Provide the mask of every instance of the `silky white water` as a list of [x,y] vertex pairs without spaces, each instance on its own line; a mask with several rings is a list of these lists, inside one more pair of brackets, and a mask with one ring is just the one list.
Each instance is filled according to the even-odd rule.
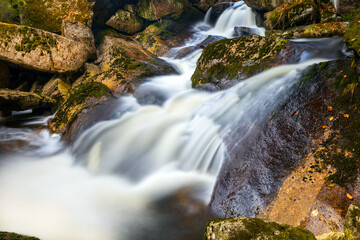
[[[193,201],[204,205],[208,203],[215,180],[222,163],[227,160],[227,151],[226,140],[235,130],[241,133],[237,145],[256,129],[260,128],[261,124],[277,106],[285,100],[294,84],[298,81],[301,71],[308,66],[322,60],[313,60],[298,64],[277,67],[250,78],[225,91],[214,93],[209,93],[192,90],[190,79],[202,50],[197,50],[183,59],[167,59],[180,71],[179,75],[156,77],[139,87],[134,96],[119,98],[120,110],[127,109],[125,113],[118,119],[98,123],[83,133],[71,148],[44,158],[36,154],[20,154],[0,155],[0,230],[33,235],[45,240],[93,240],[137,239],[142,230],[153,233],[145,239],[171,239],[177,236],[166,237],[167,225],[157,225],[158,215],[152,204],[184,189],[190,189]],[[139,101],[155,93],[159,95],[160,100],[141,103]],[[48,146],[58,142],[59,138],[48,138],[41,149],[46,150]],[[200,40],[195,36],[194,42]],[[245,8],[241,12],[249,10]]]

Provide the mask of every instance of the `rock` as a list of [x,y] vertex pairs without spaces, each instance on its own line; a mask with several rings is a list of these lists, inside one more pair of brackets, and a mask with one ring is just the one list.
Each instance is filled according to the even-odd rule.
[[360,2],[356,0],[335,0],[337,1],[332,0],[333,3],[336,8],[336,10],[339,14],[344,15],[351,13],[354,10],[358,8],[360,8]]
[[344,39],[349,47],[355,50],[358,55],[360,56],[360,14],[353,19],[353,20],[349,29],[345,32]]
[[92,31],[90,27],[85,24],[80,22],[76,22],[64,21],[62,27],[62,35],[65,37],[73,40],[84,45],[88,51],[88,55],[92,58],[96,58],[96,50],[94,36]]
[[46,96],[42,96],[34,93],[24,92],[19,91],[15,90],[4,89],[0,89],[0,111],[4,113],[9,113],[12,111],[21,111],[31,109],[49,109],[54,105],[54,100]]
[[10,71],[8,65],[4,63],[0,62],[0,88],[7,88],[9,86],[10,76]]
[[208,11],[210,7],[215,6],[213,5],[219,4],[223,2],[235,2],[238,0],[200,0],[196,5],[196,7],[203,11],[204,12]]
[[111,17],[105,24],[111,27],[112,27],[117,30],[128,34],[133,34],[143,29],[144,25],[144,21],[133,13],[120,9],[119,9],[114,16]]
[[24,0],[25,2],[24,6],[21,10],[21,13],[25,16],[21,23],[28,26],[56,33],[60,33],[63,20],[64,21],[79,22],[91,27],[93,14],[91,6],[87,0]]
[[94,28],[103,28],[103,27],[112,15],[114,15],[118,9],[123,7],[123,1],[121,0],[114,1],[110,0],[103,0],[99,1],[96,1],[93,7],[94,12],[93,25]]
[[10,62],[22,67],[33,70],[52,73],[60,73],[73,72],[81,68],[89,56],[87,49],[83,44],[74,41],[55,34],[38,29],[28,27],[9,24],[4,23],[0,23],[0,59],[6,61]]
[[349,206],[348,212],[346,215],[344,227],[345,239],[348,240],[356,240],[360,239],[360,204],[356,203],[358,204],[353,204]]
[[338,232],[329,232],[331,233],[326,233],[319,236],[316,236],[316,239],[319,240],[344,240],[344,233]]
[[47,96],[55,100],[57,104],[58,105],[62,103],[67,99],[67,95],[69,90],[71,86],[66,79],[58,76],[55,76],[49,80],[45,85],[42,90],[42,95]]
[[207,14],[210,14],[209,19],[209,23],[213,25],[214,25],[219,17],[227,8],[231,6],[231,3],[227,2],[223,3],[219,3],[212,6],[210,12]]
[[297,1],[282,5],[278,7],[269,13],[265,14],[266,19],[265,22],[265,29],[285,29],[289,27],[298,26],[309,24],[316,23],[320,21],[320,6],[312,0],[305,0],[301,1]]
[[220,219],[210,220],[207,225],[205,235],[205,240],[215,240],[219,239],[226,240],[240,239],[253,240],[261,239],[272,240],[278,239],[297,240],[303,239],[304,240],[315,240],[315,236],[309,231],[301,228],[283,224],[281,224],[268,220],[256,218],[238,217],[236,218],[224,219]]
[[0,22],[13,23],[20,23],[20,17],[18,12],[14,5],[15,5],[15,3],[9,0],[4,0],[0,2],[0,10],[1,8],[0,17]]
[[197,63],[197,66],[192,77],[192,83],[194,88],[203,88],[200,86],[208,86],[210,84],[216,87],[214,89],[223,89],[231,86],[236,83],[236,82],[249,77],[264,70],[264,69],[278,65],[287,60],[282,57],[282,52],[289,47],[286,40],[270,38],[266,38],[255,35],[250,35],[248,36],[232,39],[225,39],[211,44],[206,47],[203,52]]
[[161,19],[163,17],[168,16],[173,19],[178,19],[180,16],[186,9],[191,7],[191,4],[186,0],[139,0],[137,6],[138,9],[137,14],[138,16],[148,20],[153,21]]
[[245,27],[234,27],[234,36],[238,37],[245,36],[252,34],[253,34],[251,28]]
[[150,25],[139,35],[136,38],[145,49],[154,54],[160,56],[167,52],[170,48],[171,47],[166,41],[174,37],[174,34],[166,30],[160,28],[155,25]]
[[292,28],[289,28],[285,30],[266,30],[266,36],[269,37],[292,38],[320,38],[338,36],[343,36],[349,27],[349,24],[346,22],[331,22],[327,23],[322,23],[314,24]]
[[105,85],[98,82],[87,82],[89,83],[80,84],[70,89],[68,99],[61,105],[56,114],[54,118],[49,125],[53,132],[57,132],[65,135],[71,125],[78,117],[82,112],[95,106],[103,102],[105,102],[112,97],[111,91]]
[[270,1],[264,0],[244,0],[247,5],[248,6],[256,10],[261,11],[271,11],[280,6],[287,3],[292,2],[292,0],[274,0]]
[[[100,82],[106,85],[116,94],[131,93],[135,90],[136,86],[144,79],[156,75],[161,75],[175,72],[174,68],[164,61],[156,57],[148,51],[142,48],[138,42],[129,37],[118,34],[117,36],[105,36],[102,41],[98,49],[99,51],[99,57],[96,63],[101,67],[101,72],[92,76],[81,77],[82,81],[86,82],[89,81],[95,81]],[[80,81],[76,81],[77,84]]]
[[14,233],[6,232],[0,232],[0,239],[3,240],[39,240],[39,239],[35,237],[31,237],[18,234]]

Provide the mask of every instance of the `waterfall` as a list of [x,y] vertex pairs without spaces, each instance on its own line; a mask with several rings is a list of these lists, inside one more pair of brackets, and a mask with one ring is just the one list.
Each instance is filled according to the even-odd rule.
[[[27,155],[21,154],[1,155],[0,168],[0,230],[33,235],[45,240],[84,240],[101,239],[105,240],[134,239],[176,239],[184,230],[171,220],[179,215],[193,214],[198,216],[209,201],[217,174],[223,162],[227,160],[227,150],[226,139],[235,131],[243,136],[237,141],[239,145],[261,125],[276,107],[286,99],[291,89],[298,80],[301,72],[308,66],[322,60],[308,60],[303,63],[277,67],[245,80],[228,90],[215,93],[202,92],[191,89],[190,79],[202,50],[198,50],[182,59],[163,58],[175,66],[180,74],[152,78],[137,89],[134,95],[119,98],[119,111],[124,111],[120,118],[109,121],[100,122],[87,130],[77,139],[72,148],[44,157],[37,154]],[[214,29],[199,34],[222,33],[226,35],[229,29],[239,25],[256,27],[253,14],[242,1],[234,5],[221,15]],[[174,201],[173,197],[179,202],[193,202],[192,208],[181,209],[169,214],[162,201]],[[52,140],[42,141],[44,151],[53,144]],[[202,38],[195,37],[186,44],[194,44]],[[197,223],[192,225],[199,227],[198,231],[202,231],[203,226]],[[155,94],[161,97],[146,101]],[[184,218],[185,224],[190,218]],[[156,207],[159,201],[161,207]]]

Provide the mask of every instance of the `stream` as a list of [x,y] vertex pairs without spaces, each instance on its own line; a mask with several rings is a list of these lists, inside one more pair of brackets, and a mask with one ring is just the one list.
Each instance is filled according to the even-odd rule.
[[[297,64],[279,66],[242,81],[230,89],[213,93],[191,89],[191,77],[203,49],[196,47],[211,35],[221,38],[233,37],[235,26],[249,27],[254,34],[264,35],[264,29],[256,26],[255,14],[241,1],[234,4],[222,13],[215,26],[210,26],[206,21],[193,25],[193,36],[181,47],[172,49],[162,58],[174,66],[179,74],[151,78],[139,87],[133,95],[118,97],[117,119],[100,122],[88,129],[68,148],[57,134],[50,135],[46,128],[47,118],[35,117],[29,113],[18,113],[29,117],[7,126],[2,118],[0,128],[0,145],[6,144],[6,148],[0,147],[0,230],[35,236],[45,240],[70,240],[171,239],[201,239],[209,216],[208,206],[217,175],[224,163],[229,161],[229,147],[245,148],[249,139],[261,133],[262,126],[274,110],[288,98],[294,86],[299,80],[304,69],[313,64],[337,58],[343,53],[342,40],[336,38],[313,41],[299,40],[299,44],[312,44],[317,50],[316,54],[305,51]],[[179,53],[190,47],[194,50],[180,59]],[[236,143],[229,143],[236,133]]]

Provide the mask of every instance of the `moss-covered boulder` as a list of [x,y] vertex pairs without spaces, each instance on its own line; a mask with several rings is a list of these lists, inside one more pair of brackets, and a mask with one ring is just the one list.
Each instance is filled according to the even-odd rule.
[[240,239],[253,240],[285,240],[316,240],[315,236],[311,232],[307,230],[285,224],[281,224],[268,220],[261,219],[257,218],[237,217],[238,218],[222,219],[217,219],[209,221],[206,228],[205,237],[206,240],[215,240],[219,239],[226,240],[236,240]]
[[6,232],[0,232],[0,239],[3,240],[39,240],[39,239],[35,237],[31,237],[18,234],[14,233]]
[[280,6],[283,4],[285,4],[291,2],[292,0],[253,0],[245,0],[246,5],[254,9],[261,11],[271,11]]
[[303,26],[290,28],[283,30],[266,30],[266,36],[269,37],[292,38],[320,38],[338,36],[343,36],[349,27],[348,22],[330,22],[326,23],[320,23]]
[[358,202],[357,204],[353,204],[349,206],[348,212],[346,216],[344,226],[345,240],[356,240],[360,239],[360,205]]
[[224,2],[235,2],[238,0],[200,0],[196,3],[195,3],[197,8],[204,12],[206,12],[211,7],[217,4]]
[[0,111],[3,113],[9,113],[12,111],[19,111],[31,109],[49,109],[53,106],[54,102],[51,98],[33,93],[19,91],[7,89],[0,89]]
[[89,56],[87,49],[83,44],[77,42],[49,32],[29,27],[3,23],[0,23],[0,60],[4,60],[28,69],[45,72],[54,73],[62,73],[75,71],[82,67]]
[[145,79],[152,76],[166,74],[175,72],[174,68],[164,61],[158,58],[150,52],[142,48],[140,44],[132,38],[118,34],[113,36],[108,35],[104,37],[98,49],[99,51],[99,57],[97,62],[102,72],[95,74],[90,74],[84,73],[87,75],[81,77],[81,81],[84,82],[94,81],[103,83],[112,90],[115,94],[132,93],[136,87]]
[[285,29],[291,27],[310,24],[319,22],[321,17],[320,16],[320,3],[316,0],[295,0],[287,4],[283,4],[267,14],[265,14],[266,19],[265,24],[266,29]]
[[171,45],[170,45],[166,42],[173,37],[174,37],[174,34],[155,25],[150,25],[139,35],[136,38],[145,49],[156,55],[162,55],[168,51],[170,49]]
[[352,20],[350,28],[345,32],[344,38],[350,48],[354,49],[357,53],[359,56],[360,54],[360,14],[359,14]]
[[64,102],[67,98],[68,92],[71,87],[71,86],[65,77],[55,76],[49,80],[44,86],[41,93],[42,95],[47,96],[55,100],[56,101],[56,105],[59,105]]
[[120,9],[119,9],[114,16],[111,17],[105,24],[121,32],[123,32],[129,34],[133,34],[143,29],[144,25],[144,21],[133,13]]
[[187,1],[189,0],[139,0],[137,5],[138,11],[137,10],[137,15],[145,19],[152,21],[158,20],[166,16],[175,19],[179,18],[182,13],[187,9],[191,7],[191,4]]
[[108,100],[112,95],[110,89],[103,84],[98,82],[89,82],[77,85],[69,90],[69,94],[67,100],[61,105],[56,114],[54,118],[50,124],[52,131],[61,133],[65,134],[69,127],[76,119],[81,112],[93,107],[103,102]]
[[231,39],[225,39],[211,44],[206,47],[198,61],[196,69],[192,77],[192,85],[196,88],[203,88],[210,85],[215,86],[216,90],[222,89],[231,86],[240,80],[245,79],[268,68],[281,64],[281,63],[287,59],[280,57],[282,51],[288,48],[286,40],[272,38],[268,38],[255,35],[250,35],[248,36]]
[[85,24],[91,28],[91,25],[93,14],[91,6],[87,0],[23,0],[24,3],[21,9],[22,19],[21,23],[25,25],[37,28],[56,33],[60,33],[61,31],[62,22],[65,21],[80,22]]

